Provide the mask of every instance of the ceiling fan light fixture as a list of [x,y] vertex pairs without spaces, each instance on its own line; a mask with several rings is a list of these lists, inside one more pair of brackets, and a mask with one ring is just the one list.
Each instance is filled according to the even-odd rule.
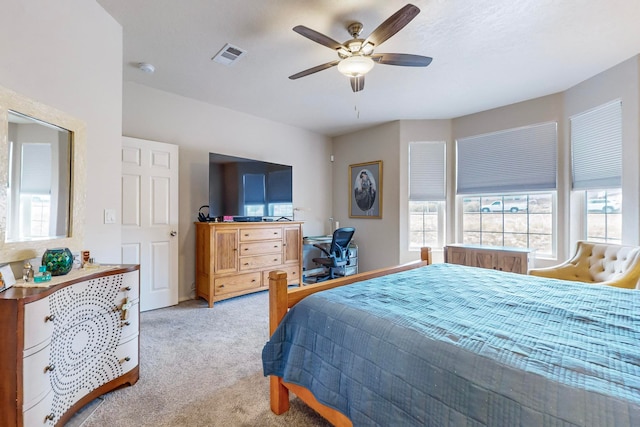
[[356,55],[343,59],[338,63],[337,67],[339,72],[348,77],[355,77],[362,76],[366,74],[372,69],[374,65],[374,61],[369,57],[359,55]]
[[360,50],[362,54],[367,55],[369,55],[373,53],[374,47],[371,43],[366,43],[362,45],[361,46]]

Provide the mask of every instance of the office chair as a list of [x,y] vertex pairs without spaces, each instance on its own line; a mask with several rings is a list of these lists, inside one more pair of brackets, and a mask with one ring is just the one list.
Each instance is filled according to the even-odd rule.
[[349,244],[351,241],[355,232],[355,228],[351,227],[346,227],[342,228],[339,228],[334,231],[331,243],[328,250],[324,247],[318,244],[314,244],[314,246],[321,250],[327,257],[313,258],[312,261],[323,266],[328,269],[328,273],[317,278],[316,282],[319,282],[335,278],[335,269],[337,268],[344,267],[349,264]]

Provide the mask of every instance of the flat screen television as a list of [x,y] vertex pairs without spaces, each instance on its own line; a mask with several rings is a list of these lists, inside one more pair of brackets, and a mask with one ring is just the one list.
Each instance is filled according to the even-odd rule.
[[236,220],[253,220],[272,219],[276,220],[282,218],[293,219],[292,188],[292,166],[272,163],[245,158],[236,157],[214,153],[209,153],[209,218],[221,220],[225,217],[236,217]]

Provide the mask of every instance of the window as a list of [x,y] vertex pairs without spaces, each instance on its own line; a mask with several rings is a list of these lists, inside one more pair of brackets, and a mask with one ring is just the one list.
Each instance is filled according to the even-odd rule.
[[435,142],[410,142],[409,148],[409,250],[417,250],[421,247],[428,246],[435,248],[440,248],[444,246],[445,238],[445,157],[445,150],[446,146],[444,140]]
[[536,249],[539,256],[555,256],[555,237],[554,232],[557,165],[557,123],[550,122],[460,139],[457,142],[457,200],[462,206],[460,237],[463,243],[497,246],[509,246]]
[[444,246],[445,214],[445,201],[409,201],[409,250],[416,250],[422,247],[427,246],[434,248],[440,248]]
[[469,196],[461,197],[463,210],[463,226],[462,243],[495,246],[507,246],[525,248],[535,248],[540,255],[553,255],[553,219],[554,193],[532,193],[527,194],[492,195],[482,196]]
[[49,221],[50,215],[50,195],[20,194],[20,212],[24,214],[20,219],[20,228],[21,232],[19,237],[27,240],[31,240],[47,238],[50,234],[49,231],[50,225]]
[[621,207],[622,197],[621,186],[622,164],[622,106],[620,101],[614,101],[572,117],[570,121],[572,160],[572,185],[574,192],[573,197],[579,196],[584,198],[584,235],[579,237],[595,241],[621,243],[622,237],[622,214]]
[[620,244],[622,239],[622,221],[621,202],[622,196],[621,189],[617,189],[585,191],[585,202],[586,224],[585,229],[586,239],[591,241],[616,243]]

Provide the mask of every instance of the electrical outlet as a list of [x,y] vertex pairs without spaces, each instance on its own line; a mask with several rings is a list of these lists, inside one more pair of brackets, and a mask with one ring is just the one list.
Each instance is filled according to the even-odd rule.
[[116,222],[116,213],[115,209],[105,209],[104,212],[104,223],[107,224],[115,224]]

